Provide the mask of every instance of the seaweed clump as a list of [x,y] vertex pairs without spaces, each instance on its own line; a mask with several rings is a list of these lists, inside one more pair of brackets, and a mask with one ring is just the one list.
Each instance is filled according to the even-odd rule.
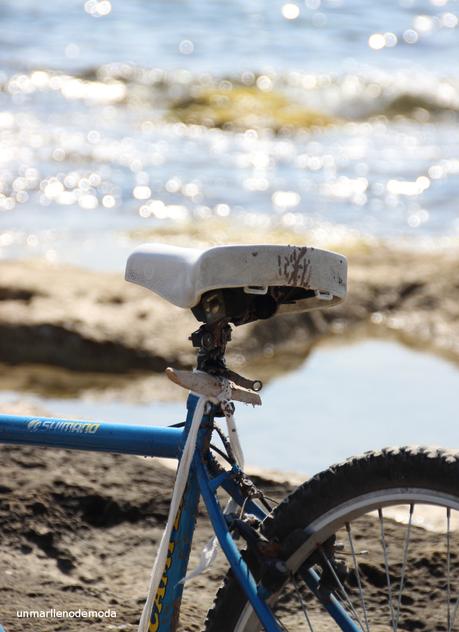
[[300,104],[290,102],[286,96],[275,91],[264,91],[254,86],[233,86],[225,89],[215,87],[202,89],[195,95],[189,96],[174,103],[170,106],[169,116],[172,120],[214,128],[242,130],[253,129],[268,129],[278,133],[328,126],[337,120],[325,114],[314,111]]

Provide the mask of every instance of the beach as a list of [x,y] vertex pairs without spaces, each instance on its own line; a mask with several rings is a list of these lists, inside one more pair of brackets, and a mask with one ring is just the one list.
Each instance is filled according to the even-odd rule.
[[[65,377],[81,386],[86,374],[91,382],[95,373],[103,386],[114,378],[116,384],[130,379],[162,374],[167,366],[191,368],[194,362],[194,352],[188,337],[199,325],[190,312],[173,306],[143,288],[126,283],[120,274],[99,272],[33,261],[23,262],[0,262],[0,329],[2,333],[0,360],[13,366],[14,370],[3,378],[9,386],[3,390],[14,390],[14,374],[19,381],[35,364],[63,370],[60,380],[64,391]],[[344,340],[348,337],[364,336],[396,339],[405,344],[443,356],[454,362],[459,360],[459,306],[457,280],[458,258],[455,250],[435,252],[392,250],[382,243],[367,245],[349,255],[349,291],[345,302],[334,308],[276,317],[235,328],[233,341],[229,346],[228,363],[259,370],[262,379],[270,378],[304,359],[314,344],[325,339]],[[267,236],[273,241],[280,238],[275,234]],[[170,318],[174,319],[174,328],[169,328]]]
[[[136,630],[139,613],[144,603],[152,561],[167,516],[169,497],[173,485],[174,470],[154,460],[120,455],[96,454],[11,446],[3,448],[0,469],[0,513],[2,533],[0,589],[2,622],[7,630],[65,631],[74,632],[83,626],[82,618],[66,619],[54,613],[61,611],[92,611],[98,613],[83,621],[91,629]],[[444,564],[445,538],[437,533],[435,519],[429,523],[429,513],[421,512],[422,520],[415,523],[411,547],[416,561],[414,568],[423,582],[410,582],[404,593],[404,603],[421,606],[434,626],[442,625],[443,599],[435,586]],[[179,631],[198,632],[227,568],[220,552],[212,567],[186,585]],[[376,518],[368,517],[352,526],[359,545],[373,547],[361,563],[368,607],[379,614],[381,622],[387,618],[387,604],[382,563],[377,551],[378,543],[366,539]],[[271,498],[280,500],[298,484],[298,477],[260,471],[252,473],[253,480]],[[191,569],[197,565],[200,551],[213,532],[201,505],[191,559]],[[334,629],[323,613],[309,603],[311,617],[321,630]],[[291,613],[290,625],[301,625],[302,616],[294,601],[286,600],[284,610]],[[386,535],[396,534],[398,517],[396,511],[386,517]],[[16,414],[38,414],[44,412],[21,405],[15,407]],[[36,611],[48,612],[48,617],[28,619],[21,612]],[[410,629],[409,607],[402,620],[403,629]],[[431,609],[438,603],[437,614]],[[451,536],[451,543],[456,537],[456,530]],[[422,628],[433,630],[441,627]]]
[[[55,0],[51,3],[5,0],[0,7],[0,409],[3,414],[32,414],[165,425],[183,420],[185,392],[165,378],[165,368],[192,369],[197,359],[188,336],[200,326],[192,314],[123,279],[127,257],[139,244],[152,242],[201,249],[224,244],[286,244],[326,249],[345,255],[348,262],[347,300],[332,308],[278,316],[234,328],[226,357],[229,368],[263,382],[263,406],[255,411],[239,405],[236,415],[255,482],[277,500],[316,472],[355,453],[401,443],[459,447],[456,394],[459,387],[459,73],[452,60],[459,59],[459,14],[457,0],[400,0],[377,5],[354,0],[236,1],[224,4],[208,0],[122,3],[118,0]],[[0,621],[6,631],[73,632],[87,625],[93,629],[136,630],[156,549],[165,521],[174,474],[170,463],[132,457],[0,446]],[[441,517],[432,511],[413,526],[419,565],[410,570],[423,581],[407,586],[402,629],[440,632],[445,590],[434,584],[446,561]],[[180,632],[198,632],[226,568],[220,554],[213,567],[185,590]],[[383,568],[370,545],[362,566],[371,612],[385,621]],[[116,611],[116,617],[69,621],[56,618],[29,621],[16,615],[19,610],[63,608]],[[191,566],[212,532],[201,506]],[[374,515],[355,526],[359,542],[376,524]],[[289,596],[283,602],[291,630],[300,628]],[[333,629],[319,610],[307,602],[321,632]],[[394,508],[387,522],[391,535],[403,521]]]

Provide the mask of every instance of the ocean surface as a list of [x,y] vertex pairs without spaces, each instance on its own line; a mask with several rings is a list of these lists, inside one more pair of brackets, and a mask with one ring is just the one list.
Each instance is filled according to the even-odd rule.
[[[183,244],[187,242],[187,226],[216,217],[240,229],[240,241],[261,226],[288,227],[318,244],[333,235],[342,240],[366,237],[429,247],[455,246],[459,231],[459,0],[389,0],[378,3],[360,0],[303,0],[299,1],[223,0],[48,0],[1,0],[0,5],[0,257],[45,257],[49,260],[121,271],[127,252],[149,231],[166,226],[183,227]],[[279,92],[288,100],[339,120],[331,127],[277,134],[270,129],[226,130],[172,122],[167,114],[172,104],[210,86],[225,90],[234,85],[253,87],[264,93]]]

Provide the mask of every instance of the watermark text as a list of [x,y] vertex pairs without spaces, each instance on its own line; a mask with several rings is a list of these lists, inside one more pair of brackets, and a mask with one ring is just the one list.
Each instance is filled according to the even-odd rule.
[[116,618],[117,616],[116,610],[110,609],[102,610],[84,609],[80,608],[73,610],[68,610],[52,608],[47,609],[41,609],[19,610],[16,611],[16,617],[26,619],[101,619]]

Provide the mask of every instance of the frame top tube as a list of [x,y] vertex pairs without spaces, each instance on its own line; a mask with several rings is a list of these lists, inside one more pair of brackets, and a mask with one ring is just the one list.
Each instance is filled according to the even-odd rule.
[[0,415],[0,443],[43,446],[91,451],[96,451],[179,459],[183,440],[183,431],[177,428],[115,423],[97,421],[75,420],[37,416],[22,416]]

